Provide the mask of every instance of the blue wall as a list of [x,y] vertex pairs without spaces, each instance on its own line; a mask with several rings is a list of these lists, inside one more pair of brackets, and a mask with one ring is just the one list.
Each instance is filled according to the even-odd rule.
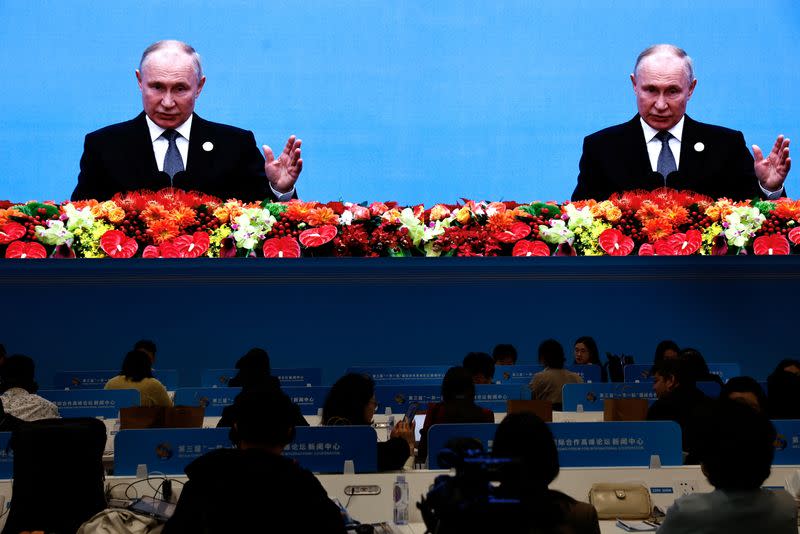
[[[292,2],[144,0],[103,3],[93,0],[1,0],[0,9],[0,199],[67,199],[75,183],[85,133],[131,117],[142,109],[133,73],[143,48],[155,39],[176,38],[191,42],[203,56],[208,82],[196,108],[203,117],[255,130],[257,141],[279,147],[291,132],[303,137],[306,166],[299,186],[304,199],[397,200],[404,203],[454,201],[461,197],[528,200],[568,198],[574,186],[583,135],[633,116],[635,105],[628,78],[636,54],[649,44],[666,41],[681,44],[694,57],[699,84],[688,110],[695,118],[743,130],[748,142],[769,146],[779,132],[796,137],[800,116],[796,85],[800,64],[800,14],[796,0],[752,1],[673,1],[669,2],[548,0],[512,2],[445,0],[439,2],[319,1]],[[796,169],[787,184],[791,196],[798,190]]]

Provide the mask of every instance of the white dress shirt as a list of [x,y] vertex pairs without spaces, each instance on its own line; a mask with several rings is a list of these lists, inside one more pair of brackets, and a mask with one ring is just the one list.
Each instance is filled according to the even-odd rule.
[[[149,116],[145,115],[151,139],[158,170],[163,172],[164,161],[169,144],[169,141],[161,136],[166,129],[157,125]],[[189,144],[193,115],[190,115],[188,119],[182,124],[174,129],[180,134],[176,138],[176,144],[184,165],[185,170],[188,166],[188,160]],[[291,200],[295,192],[294,188],[285,193],[281,193],[275,190],[270,182],[269,186],[271,190],[276,197],[278,201],[285,202]]]
[[[652,171],[657,173],[657,164],[662,145],[662,143],[656,136],[660,131],[647,124],[641,116],[640,121],[642,127]],[[675,159],[676,168],[680,169],[680,155],[683,130],[685,119],[685,114],[677,124],[668,130],[671,135],[668,145]],[[768,199],[773,200],[780,198],[783,191],[783,186],[777,191],[770,191],[764,188],[759,181],[759,186]]]

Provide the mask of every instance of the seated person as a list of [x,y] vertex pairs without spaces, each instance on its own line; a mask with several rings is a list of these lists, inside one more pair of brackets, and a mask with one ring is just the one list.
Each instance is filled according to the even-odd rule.
[[57,406],[51,402],[37,395],[38,385],[34,380],[35,372],[35,364],[30,357],[23,355],[13,355],[6,358],[2,368],[2,382],[0,399],[5,413],[24,421],[33,421],[60,417]]
[[724,384],[719,375],[712,374],[703,356],[697,349],[691,348],[685,348],[678,352],[678,359],[685,362],[686,372],[692,374],[695,382],[715,382],[721,386]]
[[284,448],[294,439],[293,406],[289,398],[278,389],[244,392],[239,399],[239,409],[231,431],[231,438],[236,448],[214,450],[193,461],[185,469],[188,480],[182,490],[174,514],[163,528],[163,534],[199,533],[224,534],[235,532],[291,532],[302,531],[326,533],[345,533],[344,523],[338,508],[328,497],[326,491],[312,473],[282,455]]
[[148,354],[138,349],[127,353],[122,365],[120,374],[112,378],[105,384],[104,389],[135,389],[139,391],[141,399],[140,406],[160,406],[169,407],[174,406],[165,388],[152,374],[151,360]]
[[544,365],[545,369],[538,373],[534,374],[529,385],[532,400],[545,400],[551,402],[554,410],[560,410],[562,406],[562,389],[564,384],[573,383],[583,383],[583,379],[578,374],[564,369],[565,358],[563,346],[555,339],[547,339],[538,346],[538,355],[540,364]]
[[647,414],[647,420],[667,420],[677,422],[681,428],[682,434],[682,450],[690,454],[685,463],[695,463],[697,457],[692,454],[696,451],[697,443],[697,432],[701,420],[707,413],[711,400],[701,391],[697,388],[692,374],[687,369],[687,364],[680,360],[664,360],[654,368],[653,390],[658,398],[649,408]]
[[530,532],[600,534],[600,528],[596,511],[592,505],[577,501],[560,492],[548,489],[549,484],[556,478],[560,470],[558,455],[553,436],[546,423],[532,413],[509,414],[499,425],[494,438],[492,454],[495,458],[506,458],[519,462],[502,482],[499,489],[500,497],[520,499],[522,512],[513,519],[514,524],[504,525],[513,529],[505,532]]
[[469,374],[463,367],[452,367],[446,373],[441,386],[442,403],[429,403],[420,438],[418,450],[418,457],[421,462],[425,462],[427,458],[427,437],[429,429],[435,424],[458,423],[494,423],[494,413],[490,410],[479,406],[474,402],[475,392],[475,387]]
[[[242,392],[234,399],[234,403],[224,408],[217,427],[231,427],[235,418],[235,413],[238,408],[236,400],[245,392],[259,390],[280,389],[280,382],[277,377],[271,376],[271,367],[268,352],[260,348],[253,348],[236,362],[237,374],[229,380],[228,387],[242,387]],[[294,426],[308,426],[307,422],[303,416],[299,406],[293,403],[294,421]]]
[[495,371],[495,366],[494,359],[488,353],[482,352],[470,352],[465,357],[462,364],[463,368],[471,375],[474,384],[492,384]]
[[151,367],[154,366],[156,358],[157,348],[156,344],[152,341],[147,339],[141,339],[134,344],[133,350],[139,350],[146,353],[149,357],[151,361]]
[[[323,406],[321,424],[326,425],[371,425],[378,404],[375,398],[375,384],[371,377],[355,373],[349,373],[337,380],[331,388]],[[392,430],[389,441],[377,443],[377,466],[379,471],[396,470],[401,469],[415,450],[414,422],[398,421]]]
[[705,425],[698,454],[703,472],[715,490],[709,493],[694,493],[678,498],[668,510],[666,516],[658,530],[659,534],[687,533],[719,534],[750,533],[797,534],[797,506],[792,496],[783,490],[776,491],[760,487],[769,476],[774,454],[775,429],[766,416],[739,403],[724,399],[716,402]]
[[785,359],[780,362],[767,380],[767,387],[769,414],[772,419],[800,419],[800,360]]
[[600,366],[602,382],[608,382],[607,366],[601,362],[599,350],[595,341],[592,337],[586,336],[582,336],[575,341],[574,348],[574,365],[584,365],[591,364]]
[[495,366],[505,366],[516,365],[517,363],[518,356],[516,348],[511,344],[498,344],[493,348],[492,356]]
[[767,398],[760,384],[754,378],[747,376],[732,377],[723,385],[720,395],[720,399],[728,399],[744,403],[759,412],[765,414],[767,413]]
[[659,363],[665,359],[677,359],[680,348],[673,340],[662,340],[657,346],[655,350],[654,361],[654,365]]

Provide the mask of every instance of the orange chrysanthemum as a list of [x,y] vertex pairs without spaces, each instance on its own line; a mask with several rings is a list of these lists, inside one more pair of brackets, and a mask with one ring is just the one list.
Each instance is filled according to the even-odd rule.
[[647,221],[643,224],[643,232],[647,237],[649,242],[654,242],[659,239],[664,238],[674,233],[674,229],[669,220],[658,218],[654,218]]
[[781,198],[775,202],[775,208],[772,213],[781,218],[798,220],[800,217],[800,200],[793,200],[786,198]]
[[297,200],[291,200],[287,205],[287,209],[282,213],[282,217],[294,221],[306,221],[306,218],[309,212],[316,207],[317,203],[315,202],[305,202]]
[[331,209],[325,206],[319,207],[309,211],[305,219],[308,224],[316,227],[326,225],[337,225],[339,219],[335,212]]
[[177,237],[180,233],[180,229],[175,221],[171,219],[161,219],[153,221],[149,227],[149,231],[155,243],[159,245]]
[[663,208],[661,214],[662,218],[669,220],[673,227],[677,227],[689,221],[689,212],[685,207],[677,205],[671,205]]
[[167,220],[171,218],[170,212],[159,204],[152,201],[140,214],[140,218],[145,221],[148,226],[152,226],[156,221]]
[[197,222],[195,210],[187,206],[179,206],[174,209],[172,216],[176,223],[182,229],[197,224]]
[[491,232],[502,232],[509,229],[514,222],[516,222],[516,218],[513,211],[505,211],[496,213],[488,218],[486,228]]

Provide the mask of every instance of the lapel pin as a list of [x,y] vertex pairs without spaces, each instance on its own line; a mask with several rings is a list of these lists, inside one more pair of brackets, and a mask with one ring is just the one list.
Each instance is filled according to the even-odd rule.
[[694,150],[697,152],[701,152],[704,151],[705,147],[705,145],[701,142],[697,142],[694,146]]
[[[203,143],[202,147],[204,151],[209,152],[213,150],[214,146],[212,142],[208,141],[207,141]],[[697,150],[697,146],[702,144],[698,143],[695,147]]]

